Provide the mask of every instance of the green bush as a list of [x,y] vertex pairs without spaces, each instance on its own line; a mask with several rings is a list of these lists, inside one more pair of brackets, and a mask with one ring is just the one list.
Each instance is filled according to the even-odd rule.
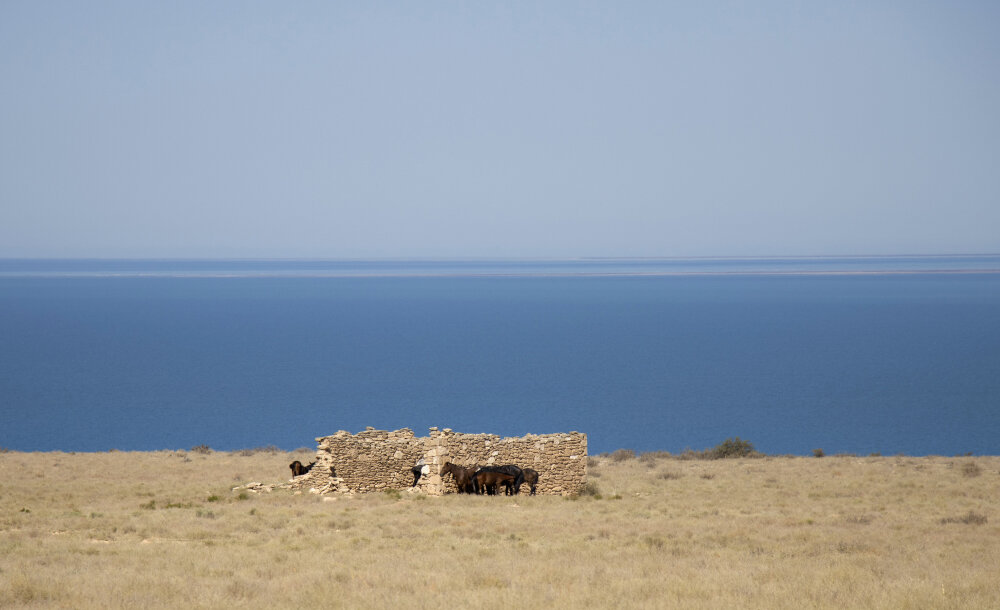
[[733,437],[724,441],[711,450],[710,455],[713,459],[719,459],[747,457],[755,453],[754,445],[751,442],[743,440],[738,437]]

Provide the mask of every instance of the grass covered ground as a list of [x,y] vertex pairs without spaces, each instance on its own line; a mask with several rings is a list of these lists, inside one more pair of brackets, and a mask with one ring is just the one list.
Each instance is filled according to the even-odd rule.
[[1000,514],[1000,457],[786,457],[691,460],[648,454],[632,459],[625,453],[591,459],[589,494],[578,497],[423,497],[405,493],[323,498],[281,491],[258,495],[231,491],[248,481],[277,482],[289,478],[288,462],[309,458],[312,452],[160,452],[130,453],[0,453],[0,607],[131,608],[222,607],[394,607],[417,608],[483,607],[786,608],[1000,608]]

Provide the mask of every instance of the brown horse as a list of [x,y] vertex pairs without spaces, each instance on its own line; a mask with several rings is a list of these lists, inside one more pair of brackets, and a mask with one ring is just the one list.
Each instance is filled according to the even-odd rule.
[[529,484],[530,488],[530,495],[535,495],[539,475],[538,472],[530,468],[524,468],[521,474],[515,482],[515,494],[519,493],[520,486],[525,483]]
[[294,477],[299,476],[308,473],[311,469],[316,463],[316,460],[307,465],[303,465],[300,461],[296,460],[289,465]]
[[516,477],[508,473],[504,472],[484,470],[481,469],[473,475],[473,482],[476,489],[481,493],[485,491],[489,495],[496,495],[499,484],[503,484],[508,490],[512,487]]
[[[504,481],[505,491],[506,495],[514,495],[519,486],[517,482],[522,475],[522,469],[515,465],[510,464],[499,466],[486,466],[482,467],[477,471],[486,472],[496,472],[508,474],[514,477],[513,481]],[[476,489],[477,493],[481,493],[483,490]]]
[[472,481],[472,477],[476,470],[475,466],[470,468],[459,466],[450,462],[446,462],[439,473],[442,477],[447,474],[452,474],[459,493],[474,493],[474,487]]

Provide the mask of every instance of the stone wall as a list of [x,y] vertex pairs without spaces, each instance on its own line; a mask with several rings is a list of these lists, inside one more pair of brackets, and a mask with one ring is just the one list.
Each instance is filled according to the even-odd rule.
[[417,490],[432,495],[457,492],[453,477],[440,477],[440,470],[446,461],[464,466],[513,464],[534,469],[539,473],[537,494],[566,495],[577,494],[586,482],[587,450],[587,435],[576,432],[503,438],[496,435],[456,433],[449,429],[430,428],[430,437],[416,437],[410,429],[402,429],[391,432],[369,429],[354,435],[346,431],[318,438],[317,463],[308,474],[293,479],[293,487],[310,489],[318,493],[342,492],[351,493],[377,492],[391,489],[408,490],[412,483],[412,468],[420,457],[424,458],[428,471],[420,480]]

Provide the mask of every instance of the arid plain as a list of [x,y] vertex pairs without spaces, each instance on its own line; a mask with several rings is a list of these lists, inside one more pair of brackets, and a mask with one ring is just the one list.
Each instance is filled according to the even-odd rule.
[[428,497],[408,492],[326,497],[282,491],[257,494],[232,489],[250,481],[285,482],[292,459],[307,460],[313,451],[246,450],[241,452],[0,453],[0,607],[76,608],[373,607],[440,608],[464,607],[787,608],[1000,608],[1000,514],[1000,457],[770,457],[704,460],[624,452],[590,458],[588,490],[578,497]]

